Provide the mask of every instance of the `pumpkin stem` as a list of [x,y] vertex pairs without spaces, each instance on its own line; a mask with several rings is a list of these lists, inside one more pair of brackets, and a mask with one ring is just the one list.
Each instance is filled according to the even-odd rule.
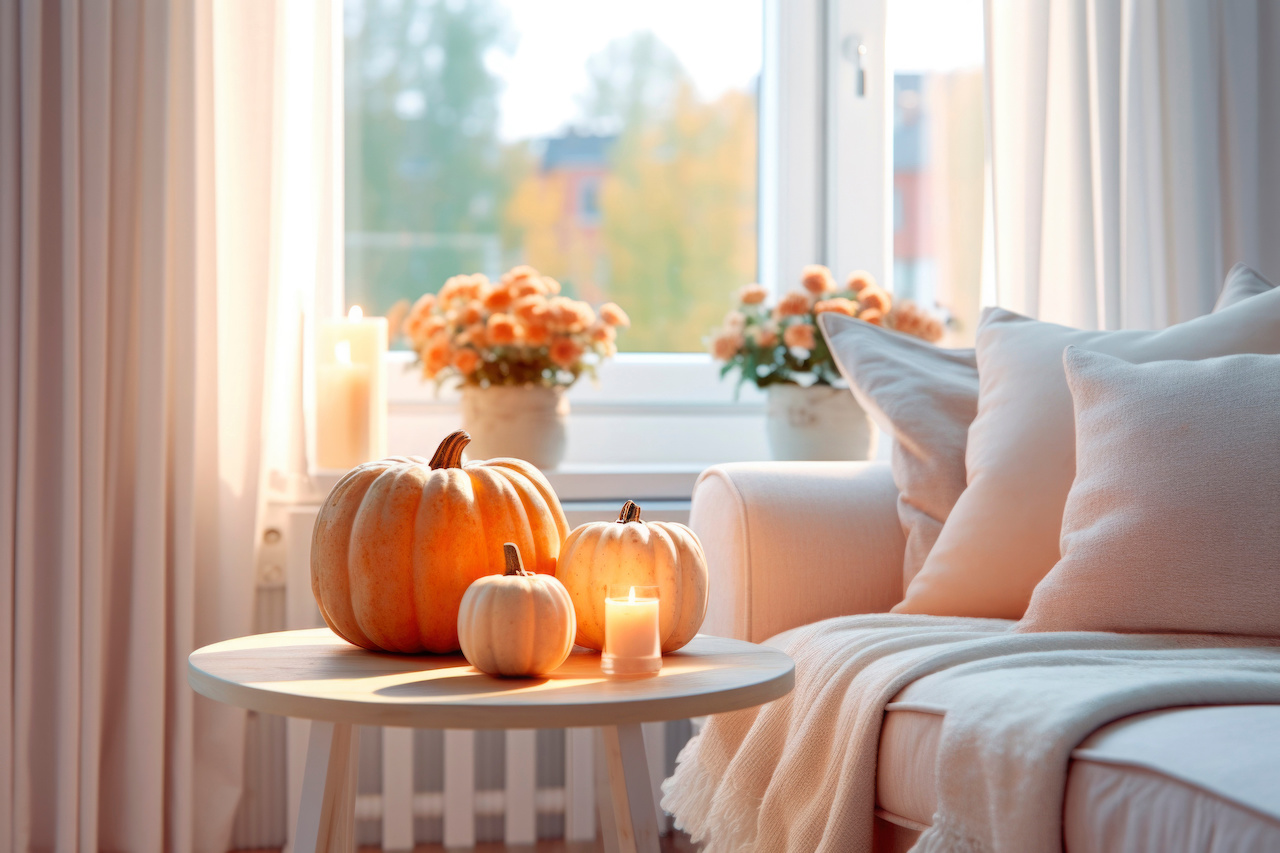
[[505,543],[503,547],[505,562],[505,576],[521,575],[525,574],[519,549],[514,543]]
[[430,462],[430,468],[434,470],[445,468],[462,468],[462,456],[463,450],[471,440],[469,434],[461,429],[447,436],[438,447]]
[[641,507],[631,500],[627,500],[624,504],[619,515],[618,522],[623,524],[631,522],[640,522]]

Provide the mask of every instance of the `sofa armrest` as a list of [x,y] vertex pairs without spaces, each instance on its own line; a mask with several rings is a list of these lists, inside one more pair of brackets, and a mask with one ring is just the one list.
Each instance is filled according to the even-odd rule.
[[896,510],[897,491],[887,462],[779,462],[726,464],[710,468],[699,477],[693,493],[690,524],[704,546],[710,573],[710,598],[704,632],[758,642],[789,629],[833,616],[886,611],[903,598],[904,537]]

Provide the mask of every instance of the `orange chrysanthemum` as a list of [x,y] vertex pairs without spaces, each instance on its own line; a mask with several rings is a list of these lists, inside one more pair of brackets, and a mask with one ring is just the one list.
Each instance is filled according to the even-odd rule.
[[753,339],[757,346],[766,348],[775,346],[778,342],[778,338],[777,329],[771,323],[761,324],[762,325],[753,326],[748,329],[748,333]]
[[465,348],[457,351],[454,355],[452,362],[452,366],[464,375],[474,372],[480,364],[480,358],[475,350],[469,348]]
[[869,288],[863,290],[859,295],[859,301],[864,308],[873,309],[880,311],[882,315],[887,314],[890,310],[892,302],[889,294],[885,291],[878,288]]
[[499,312],[507,310],[511,305],[513,301],[513,296],[510,290],[505,287],[499,287],[488,290],[482,297],[482,303],[485,309],[491,312]]
[[517,265],[504,274],[500,280],[503,285],[509,286],[526,279],[539,277],[538,271],[530,265]]
[[814,326],[807,323],[799,323],[788,326],[784,331],[783,336],[784,343],[789,347],[810,350],[814,349],[816,343]]
[[811,305],[811,299],[808,294],[800,291],[792,291],[783,296],[774,311],[775,317],[799,316],[809,312]]
[[713,337],[711,344],[711,353],[716,360],[726,361],[732,359],[741,349],[745,341],[741,334],[723,332]]
[[465,307],[458,313],[458,322],[462,325],[470,326],[482,321],[485,313],[483,305],[478,299],[473,299],[467,303]]
[[457,337],[455,343],[459,346],[465,346],[469,345],[478,348],[483,348],[488,346],[490,342],[486,330],[484,323],[476,323],[464,329]]
[[580,332],[596,320],[595,313],[587,303],[560,296],[556,296],[548,300],[548,324],[555,330],[573,333]]
[[626,312],[614,302],[606,302],[600,308],[600,316],[603,321],[611,326],[630,327],[631,322]]
[[552,341],[549,349],[548,356],[553,363],[561,368],[570,369],[576,365],[583,353],[583,348],[575,341],[566,337],[558,337]]
[[753,283],[744,286],[739,290],[738,297],[739,301],[743,304],[750,305],[754,305],[762,303],[766,300],[768,293],[767,289],[763,286],[757,283]]
[[828,267],[821,265],[806,265],[802,271],[802,283],[805,289],[816,296],[835,291],[836,287],[834,278]]
[[542,346],[546,344],[550,337],[550,331],[547,325],[542,322],[534,322],[523,325],[523,335],[525,343],[530,346]]
[[516,343],[519,333],[519,327],[514,318],[509,315],[500,313],[489,316],[486,328],[488,338],[495,346],[506,346]]
[[857,317],[858,304],[846,298],[838,297],[819,301],[814,306],[814,313],[819,314],[828,312],[841,314],[852,317]]
[[430,340],[422,351],[421,356],[423,364],[423,373],[426,378],[432,378],[451,363],[453,352],[451,344],[447,336],[440,334]]
[[481,273],[471,275],[459,275],[449,278],[441,289],[438,297],[441,302],[449,302],[455,300],[473,300],[478,299],[482,291],[489,283],[487,277]]
[[512,313],[526,323],[544,322],[548,314],[547,300],[542,295],[529,295],[516,300],[512,306]]
[[857,270],[849,274],[846,283],[846,289],[854,292],[859,293],[868,288],[877,288],[877,283],[873,276],[868,272],[864,270]]

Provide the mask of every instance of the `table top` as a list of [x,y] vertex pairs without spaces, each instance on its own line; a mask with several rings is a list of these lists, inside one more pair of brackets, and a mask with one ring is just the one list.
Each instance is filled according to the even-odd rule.
[[785,695],[794,685],[794,663],[778,649],[730,639],[700,635],[679,651],[664,656],[662,672],[652,677],[619,679],[602,674],[600,654],[577,647],[560,669],[543,678],[499,678],[476,671],[461,655],[403,655],[371,652],[347,643],[325,627],[248,636],[207,646],[190,654],[187,679],[195,691],[215,700],[261,712],[296,717],[371,725],[465,729],[589,727],[670,720],[753,707]]

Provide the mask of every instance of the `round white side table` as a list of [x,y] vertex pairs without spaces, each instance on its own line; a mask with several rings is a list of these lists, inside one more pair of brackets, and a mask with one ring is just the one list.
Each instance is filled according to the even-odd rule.
[[474,670],[460,655],[412,656],[375,653],[352,646],[325,628],[248,636],[203,647],[189,657],[188,681],[197,692],[212,699],[256,711],[317,721],[311,727],[294,853],[354,850],[354,725],[450,729],[508,729],[598,727],[602,729],[619,849],[631,853],[657,853],[658,828],[640,723],[680,719],[758,706],[788,693],[794,684],[794,662],[780,650],[736,640],[699,635],[685,648],[664,657],[662,672],[650,678],[614,679],[601,673],[599,653],[576,650],[558,670],[542,679],[497,679]]

